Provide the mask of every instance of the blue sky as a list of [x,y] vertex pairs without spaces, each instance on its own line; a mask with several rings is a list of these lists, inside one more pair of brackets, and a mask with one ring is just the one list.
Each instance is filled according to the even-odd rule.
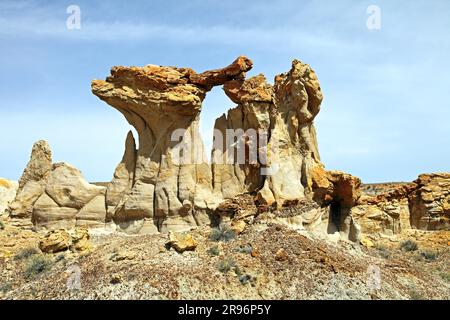
[[[297,58],[311,65],[318,75],[325,97],[321,112],[316,119],[321,158],[328,169],[339,169],[361,177],[364,182],[409,181],[424,172],[449,171],[450,157],[449,139],[450,135],[450,0],[409,1],[313,1],[215,1],[201,0],[179,1],[36,1],[0,0],[0,117],[2,132],[0,136],[0,177],[18,180],[28,159],[32,143],[39,139],[49,140],[56,161],[65,161],[78,167],[89,181],[109,181],[122,155],[125,136],[130,128],[120,114],[90,93],[90,80],[105,78],[113,65],[138,65],[155,64],[191,67],[199,72],[227,65],[239,55],[248,55],[255,65],[249,75],[264,73],[272,83],[274,75],[289,70],[292,59]],[[214,120],[234,104],[216,87],[205,99],[201,118],[202,132],[211,132]],[[66,8],[73,3],[81,8],[81,30],[66,29]],[[381,10],[381,30],[367,30],[368,5],[377,5]]]

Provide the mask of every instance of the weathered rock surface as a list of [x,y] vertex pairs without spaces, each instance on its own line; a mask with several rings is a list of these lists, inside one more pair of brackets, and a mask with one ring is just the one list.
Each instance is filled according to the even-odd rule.
[[72,239],[72,243],[70,248],[71,250],[80,254],[85,254],[91,251],[93,247],[92,243],[90,241],[90,235],[88,229],[84,228],[76,228],[72,233],[71,235]]
[[[318,229],[345,239],[359,242],[361,234],[396,234],[411,228],[430,230],[449,229],[450,174],[434,174],[422,175],[413,183],[361,186],[360,179],[344,172],[326,170],[320,160],[314,124],[314,120],[319,112],[323,96],[316,74],[307,64],[294,59],[290,71],[276,76],[273,86],[260,74],[246,79],[245,75],[252,67],[252,61],[242,56],[225,68],[197,73],[193,69],[150,65],[143,67],[113,67],[106,80],[93,80],[92,93],[123,114],[125,118],[137,131],[137,137],[130,131],[126,138],[123,158],[116,168],[112,181],[103,186],[87,183],[80,171],[66,163],[52,164],[50,148],[45,141],[39,141],[33,147],[31,158],[19,182],[16,198],[10,205],[9,210],[12,218],[31,218],[37,228],[113,227],[131,233],[147,234],[172,231],[182,232],[204,224],[216,225],[227,219],[239,234],[250,224],[262,220],[289,225],[299,230]],[[224,93],[237,105],[216,120],[213,145],[210,164],[207,160],[199,132],[199,120],[203,99],[214,86],[223,86]]]
[[[116,170],[114,180],[108,188],[106,200],[110,217],[117,222],[137,220],[151,219],[159,231],[176,230],[183,230],[209,221],[206,211],[210,206],[214,206],[214,198],[211,191],[211,168],[204,160],[203,144],[199,136],[199,115],[205,94],[214,86],[242,76],[252,65],[250,60],[244,57],[239,57],[228,67],[199,74],[187,68],[164,67],[149,65],[142,68],[134,67],[114,67],[106,81],[96,80],[92,82],[92,92],[122,113],[130,124],[136,128],[139,136],[139,150],[135,151],[133,139],[129,134],[124,158]],[[184,149],[191,153],[191,161],[178,161],[176,147],[180,144],[179,139],[183,137]]]
[[9,207],[10,215],[13,217],[31,217],[33,206],[43,192],[49,175],[52,169],[52,156],[50,148],[47,142],[43,140],[40,140],[33,145],[30,159],[19,181],[18,191],[14,200]]
[[175,249],[177,252],[182,253],[185,251],[194,251],[198,244],[198,241],[190,234],[176,234],[170,231],[168,236],[169,238],[167,245]]
[[421,174],[415,182],[417,184],[418,188],[410,194],[409,198],[410,218],[412,227],[425,230],[439,230],[443,229],[448,230],[450,229],[450,173],[438,173],[434,174]]
[[[322,95],[319,83],[313,70],[307,65],[294,59],[290,72],[275,76],[275,86],[267,84],[264,76],[260,75],[247,79],[238,79],[225,83],[224,88],[225,92],[232,101],[238,104],[236,108],[229,110],[228,114],[216,120],[215,127],[225,138],[227,130],[234,130],[236,134],[236,142],[243,155],[244,161],[238,161],[239,154],[231,164],[226,161],[229,156],[227,141],[223,141],[219,148],[213,151],[214,190],[222,193],[223,198],[229,198],[245,192],[257,192],[260,203],[270,205],[275,204],[280,207],[287,201],[303,199],[312,192],[311,171],[317,166],[321,166],[313,121],[320,109]],[[266,136],[259,135],[257,142],[248,136],[259,131],[264,132]],[[258,152],[248,152],[255,149]]]
[[387,235],[398,234],[403,231],[411,228],[408,195],[418,187],[415,183],[393,183],[389,184],[379,184],[365,185],[361,187],[361,196],[358,201],[357,205],[352,208],[351,213],[361,227],[361,232],[368,234],[383,234]]
[[438,173],[436,174],[421,174],[418,179],[411,183],[397,183],[366,185],[362,187],[362,195],[351,209],[351,215],[361,227],[361,232],[367,234],[381,234],[388,235],[399,234],[403,231],[410,229],[431,230],[450,230],[450,213],[449,209],[450,193],[450,174],[446,173]]
[[9,207],[10,217],[15,218],[29,218],[37,228],[60,229],[71,229],[77,226],[104,227],[106,222],[106,215],[105,198],[106,188],[86,182],[79,170],[66,163],[60,163],[52,164],[50,147],[46,141],[41,140],[34,144],[30,160],[19,182],[19,187],[15,198]]
[[131,130],[127,136],[125,144],[125,151],[122,160],[116,168],[113,179],[107,186],[106,198],[106,202],[108,213],[108,220],[113,217],[117,207],[124,196],[133,186],[134,180],[137,153],[135,140]]
[[53,167],[46,184],[44,192],[41,194],[34,206],[32,220],[37,227],[44,227],[52,229],[62,228],[69,229],[79,226],[104,226],[106,221],[105,194],[107,188],[87,183],[84,179],[80,171],[67,163],[55,163]]
[[[108,217],[127,229],[125,221],[152,220],[159,231],[176,230],[180,231],[209,222],[208,212],[216,208],[221,200],[234,197],[245,192],[259,192],[260,201],[281,206],[286,201],[304,198],[311,190],[310,169],[320,164],[313,120],[319,111],[322,95],[316,75],[309,66],[295,60],[290,72],[276,76],[274,87],[266,83],[264,76],[260,74],[245,81],[245,72],[251,69],[252,63],[247,57],[240,57],[227,67],[198,74],[191,69],[149,65],[144,67],[114,67],[106,81],[96,80],[92,82],[92,92],[122,113],[130,124],[136,128],[139,136],[139,151],[135,146],[134,138],[128,134],[124,156],[115,173],[106,195]],[[241,130],[244,134],[237,133],[238,149],[244,150],[242,162],[237,158],[227,161],[231,151],[227,151],[227,139],[215,144],[212,165],[207,164],[198,128],[201,104],[207,92],[217,85],[224,85],[225,92],[238,106],[216,121],[216,130],[228,138],[227,130]],[[266,143],[250,144],[245,134],[248,129],[263,130],[268,138]],[[259,150],[259,156],[251,156],[248,150],[255,147]],[[280,151],[269,152],[267,145],[280,146]],[[178,161],[181,149],[184,154],[183,161]]]
[[52,230],[40,238],[39,247],[42,252],[47,253],[55,253],[71,249],[71,251],[81,254],[84,254],[88,252],[92,249],[92,245],[89,240],[90,240],[90,236],[88,230],[84,228],[76,228],[70,232],[64,229]]
[[0,215],[2,215],[9,206],[9,205],[14,199],[16,195],[18,187],[18,182],[0,178]]
[[44,236],[42,238],[39,243],[39,247],[43,253],[56,253],[62,251],[68,250],[72,243],[72,239],[69,233],[65,230],[61,229],[62,230],[53,230],[48,233]]

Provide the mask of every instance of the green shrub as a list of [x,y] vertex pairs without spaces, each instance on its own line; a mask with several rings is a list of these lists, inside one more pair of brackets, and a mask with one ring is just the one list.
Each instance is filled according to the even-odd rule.
[[212,229],[210,236],[210,240],[218,242],[220,241],[225,242],[227,242],[236,238],[236,234],[234,230],[233,230],[229,227],[225,225],[221,225],[217,228]]
[[250,254],[253,252],[253,247],[249,244],[248,244],[244,246],[240,246],[237,250],[239,253]]
[[56,263],[62,261],[66,260],[64,259],[66,258],[64,253],[59,254],[57,257],[56,255],[55,261]]
[[220,248],[219,250],[218,246],[214,246],[214,247],[209,248],[207,252],[212,256],[216,256],[220,255]]
[[38,254],[39,252],[36,248],[32,247],[27,247],[29,248],[22,249],[19,253],[14,256],[14,260],[20,260],[27,259],[32,256]]
[[449,282],[450,282],[450,273],[448,272],[444,272],[440,273],[441,278],[446,281]]
[[12,285],[9,283],[8,282],[0,284],[0,292],[4,294],[5,294],[11,290],[12,289]]
[[237,267],[236,263],[233,259],[229,258],[225,258],[225,259],[220,261],[217,266],[218,270],[223,273],[226,273],[233,269],[236,269]]
[[241,275],[239,278],[240,283],[244,285],[249,282],[252,281],[252,277],[250,275],[246,274],[245,275]]
[[412,240],[405,240],[407,241],[403,241],[400,245],[400,249],[406,251],[416,251],[418,248],[418,246],[416,242]]
[[411,288],[409,292],[410,300],[425,300],[425,298],[422,293],[421,293],[417,290],[415,288]]
[[5,229],[5,225],[4,225],[3,221],[0,221],[0,230],[4,230]]
[[376,244],[375,247],[377,249],[380,256],[386,259],[390,258],[391,253],[390,253],[388,248],[383,245],[379,244]]
[[43,255],[32,255],[28,260],[26,266],[25,264],[24,274],[26,278],[30,278],[38,275],[51,269],[52,265],[51,259]]
[[425,250],[420,253],[423,258],[428,261],[435,261],[437,258],[437,253],[433,251],[429,250]]

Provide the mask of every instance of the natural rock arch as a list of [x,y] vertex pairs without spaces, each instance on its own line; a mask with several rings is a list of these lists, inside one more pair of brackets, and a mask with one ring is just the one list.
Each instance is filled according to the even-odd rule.
[[[108,217],[124,228],[165,231],[183,229],[209,222],[208,212],[216,208],[220,201],[247,192],[257,192],[259,201],[271,205],[275,204],[281,206],[284,202],[302,198],[311,193],[312,180],[309,171],[320,164],[313,120],[319,111],[322,95],[316,75],[308,65],[294,59],[290,72],[276,76],[274,86],[267,84],[262,74],[245,80],[245,73],[253,67],[250,59],[241,56],[227,67],[198,74],[191,69],[149,65],[144,67],[113,67],[107,81],[95,80],[91,83],[93,93],[122,113],[126,119],[138,131],[139,149],[135,147],[134,137],[128,134],[124,158],[117,168],[106,194]],[[269,144],[281,143],[279,152],[273,154],[267,165],[259,160],[255,163],[225,163],[217,154],[212,156],[212,166],[202,161],[184,164],[174,163],[172,150],[179,144],[170,137],[175,130],[182,129],[192,138],[187,146],[204,152],[198,129],[202,102],[207,92],[217,85],[224,85],[225,94],[238,105],[216,120],[215,128],[226,136],[227,130],[243,129],[264,130],[268,132]],[[277,172],[267,176],[261,174],[263,168],[273,165],[277,167]]]

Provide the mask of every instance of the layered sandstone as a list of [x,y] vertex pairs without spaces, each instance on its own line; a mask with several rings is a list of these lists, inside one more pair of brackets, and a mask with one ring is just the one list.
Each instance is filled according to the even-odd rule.
[[[92,93],[123,114],[125,118],[137,131],[136,138],[130,130],[126,137],[124,154],[114,173],[112,181],[103,186],[87,183],[79,170],[66,163],[53,163],[50,149],[47,142],[39,141],[34,145],[30,160],[19,182],[17,193],[8,210],[11,217],[31,219],[37,228],[110,227],[132,233],[147,233],[181,231],[205,224],[216,225],[227,220],[239,234],[250,224],[264,220],[286,224],[297,229],[319,230],[357,242],[362,234],[395,234],[411,228],[427,230],[449,229],[450,197],[450,174],[423,174],[413,183],[361,186],[360,179],[344,172],[325,170],[320,160],[314,122],[319,111],[323,97],[318,79],[311,67],[297,60],[293,61],[290,71],[276,76],[271,86],[262,74],[246,78],[246,74],[252,67],[252,61],[245,57],[240,57],[225,68],[196,73],[193,69],[150,65],[142,67],[113,67],[106,80],[93,80]],[[199,132],[199,122],[203,99],[214,86],[223,86],[224,92],[236,106],[215,121],[213,149],[205,151]],[[211,152],[211,163],[206,160],[205,152]]]
[[[308,65],[295,60],[290,71],[276,77],[274,86],[267,84],[263,75],[245,79],[245,72],[251,69],[252,63],[247,57],[240,57],[227,67],[198,74],[191,69],[149,65],[144,67],[114,67],[106,81],[96,80],[91,83],[93,93],[123,114],[126,119],[138,132],[139,146],[138,150],[131,132],[127,138],[124,156],[117,168],[112,181],[107,188],[106,199],[108,217],[123,229],[164,231],[185,229],[210,222],[209,212],[217,207],[219,202],[246,192],[257,192],[261,202],[282,206],[284,202],[303,198],[312,191],[309,171],[320,164],[313,120],[319,111],[322,96],[316,75]],[[209,90],[223,84],[225,92],[237,106],[216,121],[216,139],[212,153],[212,165],[207,163],[198,127],[202,101]],[[264,132],[255,140],[248,139],[248,129]],[[229,137],[228,130],[233,130],[232,143],[236,145],[231,151],[228,147]],[[242,151],[242,159],[233,155]]]
[[[243,161],[235,160],[232,164],[226,163],[230,151],[225,140],[213,153],[214,190],[222,193],[223,198],[229,198],[245,192],[257,192],[259,201],[264,204],[282,206],[284,202],[302,199],[312,192],[311,172],[316,166],[321,166],[313,120],[320,110],[323,97],[317,77],[311,67],[297,60],[293,60],[291,71],[276,76],[274,87],[268,84],[262,74],[248,79],[238,79],[225,83],[224,90],[228,97],[238,105],[216,121],[215,128],[228,138],[227,129],[236,132],[236,141],[244,154]],[[252,139],[251,134],[258,134],[257,139]],[[248,150],[256,152],[244,152]]]
[[418,187],[415,183],[390,183],[388,184],[372,184],[362,186],[361,191],[362,195],[357,204],[352,210],[352,214],[361,227],[361,231],[366,234],[383,234],[387,235],[398,234],[411,228],[408,195]]
[[434,174],[421,174],[415,182],[417,185],[417,189],[409,195],[410,222],[413,227],[418,229],[433,230],[450,229],[450,173],[438,173]]
[[361,227],[361,232],[368,234],[382,234],[386,235],[399,234],[404,231],[410,229],[429,230],[450,230],[450,174],[446,173],[437,173],[435,174],[421,174],[415,182],[407,183],[397,183],[366,185],[362,187],[362,195],[351,210],[351,214]]
[[48,178],[45,189],[36,202],[34,206],[32,218],[34,224],[39,227],[44,227],[52,229],[63,228],[71,229],[77,226],[100,227],[104,227],[106,222],[105,194],[106,188],[88,183],[83,177],[80,171],[67,163],[57,163],[52,166],[52,170]]
[[45,189],[46,182],[52,168],[52,155],[51,150],[47,142],[42,140],[36,142],[33,146],[30,159],[20,179],[16,197],[9,207],[11,217],[30,218],[32,214],[34,204]]
[[52,229],[65,228],[70,229],[76,226],[99,227],[105,227],[106,217],[105,198],[106,188],[88,183],[83,177],[80,171],[67,163],[52,163],[50,147],[46,141],[41,140],[35,143],[32,150],[30,160],[19,182],[19,187],[15,198],[9,208],[10,216],[14,218],[29,218],[37,228],[45,228]]

